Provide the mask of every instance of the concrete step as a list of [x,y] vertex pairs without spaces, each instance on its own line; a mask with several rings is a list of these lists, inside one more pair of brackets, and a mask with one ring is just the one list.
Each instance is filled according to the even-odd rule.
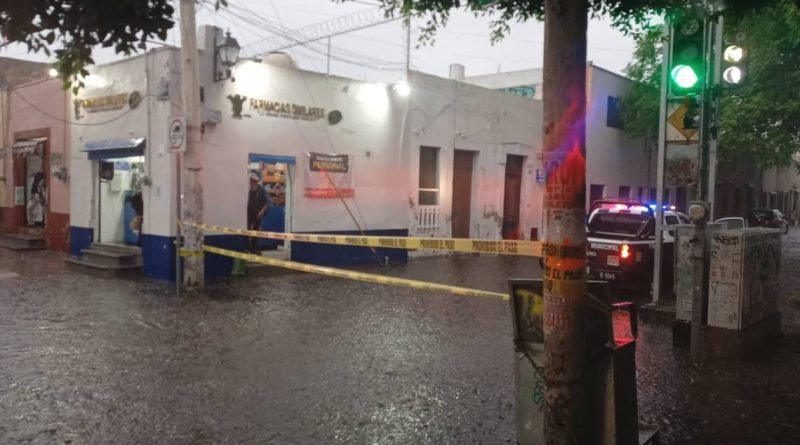
[[7,248],[16,251],[24,251],[41,250],[46,249],[46,242],[43,236],[32,234],[26,234],[8,234],[0,235],[0,247]]
[[141,275],[142,266],[140,264],[130,265],[122,265],[112,266],[89,262],[84,259],[71,256],[63,258],[66,264],[68,269],[73,271],[85,273],[96,276],[110,278],[136,277]]
[[141,266],[141,256],[139,253],[118,251],[92,248],[82,250],[83,256],[83,261],[98,265],[112,267]]
[[120,244],[96,243],[91,243],[89,249],[97,251],[105,251],[114,253],[131,254],[141,255],[141,248],[135,246],[131,246]]

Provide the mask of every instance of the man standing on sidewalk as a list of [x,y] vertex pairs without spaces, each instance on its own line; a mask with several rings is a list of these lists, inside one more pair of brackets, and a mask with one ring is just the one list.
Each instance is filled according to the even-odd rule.
[[[262,220],[268,211],[269,203],[269,199],[267,194],[260,182],[259,176],[255,173],[251,173],[249,178],[250,186],[247,205],[247,230],[260,230]],[[256,253],[257,249],[256,245],[257,241],[257,237],[249,237],[249,252]]]

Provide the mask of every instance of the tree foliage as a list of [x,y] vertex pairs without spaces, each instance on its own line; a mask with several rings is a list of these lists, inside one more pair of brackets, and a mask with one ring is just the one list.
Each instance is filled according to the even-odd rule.
[[[780,0],[749,14],[726,16],[725,42],[738,42],[737,37],[744,36],[743,46],[747,49],[749,62],[746,82],[742,87],[722,89],[721,96],[720,141],[720,162],[731,164],[739,159],[755,159],[763,167],[788,165],[800,144],[800,95],[794,93],[800,80],[800,8],[794,1]],[[625,99],[625,129],[633,137],[657,134],[659,114],[659,92],[661,80],[663,38],[659,29],[651,29],[638,35],[634,61],[626,68],[626,74],[637,82]]]
[[[66,85],[83,86],[79,78],[89,75],[85,67],[93,63],[92,50],[95,46],[112,47],[118,53],[127,55],[146,48],[149,39],[165,40],[168,31],[175,25],[175,9],[172,5],[173,0],[4,0],[0,6],[0,30],[4,43],[24,43],[31,52],[43,52],[48,55],[54,54],[56,58],[55,66]],[[225,6],[228,0],[216,0],[216,7]]]

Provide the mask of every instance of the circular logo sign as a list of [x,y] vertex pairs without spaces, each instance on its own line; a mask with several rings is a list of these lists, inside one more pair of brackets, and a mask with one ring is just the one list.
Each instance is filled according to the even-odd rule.
[[129,96],[128,102],[131,109],[135,109],[141,103],[142,99],[142,98],[141,94],[137,91],[133,91]]
[[184,144],[185,138],[185,127],[184,122],[180,119],[173,119],[170,124],[169,129],[169,133],[170,149],[177,150],[182,148]]

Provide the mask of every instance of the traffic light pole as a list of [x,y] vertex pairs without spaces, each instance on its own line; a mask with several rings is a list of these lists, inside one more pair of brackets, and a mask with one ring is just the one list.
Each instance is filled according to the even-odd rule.
[[666,150],[666,119],[669,63],[671,48],[671,28],[668,17],[664,25],[664,34],[667,44],[663,45],[663,57],[660,95],[659,116],[658,150],[656,190],[657,194],[656,201],[657,206],[656,213],[654,259],[654,268],[652,290],[652,303],[655,307],[659,304],[661,289],[663,238],[663,204],[665,176]]
[[720,14],[716,23],[713,28],[714,29],[713,52],[711,56],[713,67],[710,71],[714,74],[709,83],[711,85],[709,97],[709,103],[712,111],[709,117],[709,121],[712,131],[708,131],[709,137],[709,153],[708,186],[709,200],[712,204],[709,209],[709,221],[714,221],[715,217],[714,207],[717,171],[717,161],[720,119],[720,103],[722,64],[724,17]]

